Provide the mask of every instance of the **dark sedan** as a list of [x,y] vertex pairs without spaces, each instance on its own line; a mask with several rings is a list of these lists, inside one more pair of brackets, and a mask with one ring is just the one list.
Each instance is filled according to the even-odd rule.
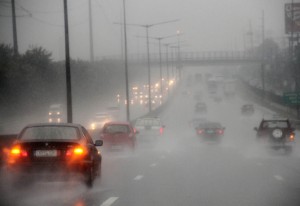
[[225,127],[223,127],[220,123],[216,122],[203,122],[205,123],[200,123],[196,129],[197,135],[203,137],[207,139],[214,139],[214,140],[218,139],[222,136],[224,135]]
[[43,178],[54,180],[58,179],[63,180],[77,178],[84,181],[88,187],[92,187],[94,179],[101,174],[101,163],[102,157],[96,146],[102,146],[103,141],[99,140],[94,143],[86,129],[82,126],[78,124],[69,124],[47,123],[45,124],[34,124],[26,126],[20,133],[10,149],[7,160],[7,167],[9,171],[13,176],[14,182],[22,182],[30,179]]

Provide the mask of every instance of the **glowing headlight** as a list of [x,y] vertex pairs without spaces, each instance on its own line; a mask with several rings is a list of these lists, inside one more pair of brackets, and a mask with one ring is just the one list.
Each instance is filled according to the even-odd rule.
[[95,123],[92,123],[91,125],[91,129],[94,130],[95,130],[96,126]]
[[60,115],[60,112],[57,112],[57,115]]
[[52,112],[49,112],[49,115],[52,115]]
[[52,122],[52,118],[51,119],[50,117],[49,122]]
[[59,117],[57,120],[60,124],[61,120]]

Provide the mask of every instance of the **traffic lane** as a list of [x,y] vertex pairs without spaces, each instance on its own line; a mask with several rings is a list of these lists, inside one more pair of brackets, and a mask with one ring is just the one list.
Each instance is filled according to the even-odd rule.
[[54,205],[63,206],[67,206],[88,205],[94,205],[95,202],[100,202],[104,201],[107,197],[106,193],[110,193],[106,189],[101,187],[101,182],[98,180],[95,181],[94,189],[87,189],[83,183],[74,180],[74,181],[71,180],[63,182],[57,181],[38,181],[26,186],[25,185],[13,186],[9,180],[7,174],[3,174],[3,170],[2,169],[0,193],[1,193],[0,205],[8,205],[37,206],[41,205],[50,206]]
[[145,168],[143,175],[137,180],[133,180],[126,185],[116,190],[119,198],[115,205],[218,205],[279,205],[283,204],[296,205],[300,202],[296,191],[290,191],[289,185],[282,181],[285,177],[281,174],[274,173],[272,166],[258,164],[256,160],[247,159],[234,150],[222,147],[222,145],[214,144],[207,145],[195,140],[193,144],[179,145],[176,149],[172,150],[157,162],[156,165],[150,168]]
[[24,206],[31,205],[63,205],[100,205],[111,198],[118,197],[118,190],[124,190],[122,188],[127,188],[132,181],[139,180],[143,178],[144,171],[148,169],[156,166],[157,162],[165,152],[159,148],[146,148],[147,146],[143,145],[143,147],[137,147],[136,151],[131,151],[127,152],[122,150],[118,151],[102,152],[103,157],[102,170],[102,175],[101,180],[96,179],[93,189],[88,189],[80,182],[75,181],[59,182],[53,181],[55,182],[38,181],[26,187],[20,187],[18,188],[12,187],[11,182],[7,181],[8,174],[3,174],[5,170],[1,170],[2,173],[0,177],[1,181],[0,192],[5,197],[0,200],[1,205],[20,205]]

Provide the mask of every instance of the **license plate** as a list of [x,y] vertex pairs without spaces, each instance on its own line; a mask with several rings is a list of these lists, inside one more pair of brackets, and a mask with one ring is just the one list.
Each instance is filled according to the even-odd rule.
[[36,150],[34,154],[35,154],[36,157],[56,157],[58,153],[57,154],[57,150]]
[[215,132],[212,130],[208,130],[207,133],[209,134],[213,134]]

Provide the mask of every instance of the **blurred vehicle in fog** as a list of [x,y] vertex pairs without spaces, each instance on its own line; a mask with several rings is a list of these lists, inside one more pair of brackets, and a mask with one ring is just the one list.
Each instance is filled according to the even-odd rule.
[[111,115],[107,113],[103,112],[101,113],[96,113],[95,116],[90,124],[90,130],[101,130],[105,123],[112,121],[113,121],[113,119]]
[[64,121],[62,119],[63,109],[61,104],[52,104],[54,105],[50,105],[48,115],[48,122],[50,123],[54,122],[52,123],[59,123]]
[[241,110],[241,114],[244,115],[250,115],[254,114],[255,110],[254,111],[254,106],[251,104],[244,104],[243,106],[242,104]]
[[58,180],[56,179],[63,180],[71,179],[75,177],[83,180],[88,187],[92,187],[94,179],[101,174],[101,165],[102,157],[96,146],[102,146],[103,141],[99,140],[94,143],[86,129],[82,126],[78,124],[68,124],[46,123],[44,124],[33,124],[25,127],[18,136],[16,141],[12,145],[7,158],[6,165],[14,183],[23,185],[22,184],[31,183],[35,179]]
[[195,110],[194,108],[195,113],[206,114],[207,112],[207,106],[205,102],[197,102],[195,106]]
[[266,120],[264,119],[260,122],[259,127],[255,127],[254,129],[256,133],[257,140],[263,141],[263,142],[267,143],[270,148],[274,150],[278,150],[283,149],[286,153],[290,153],[292,152],[292,148],[295,141],[295,128],[292,127],[290,121],[287,119],[276,119]]
[[196,128],[196,132],[198,136],[202,137],[208,140],[212,140],[217,141],[215,140],[220,140],[220,136],[221,137],[224,135],[225,127],[222,126],[221,123],[217,122],[203,122],[205,123],[200,123]]
[[122,150],[128,148],[132,150],[134,150],[136,142],[136,131],[133,127],[129,122],[109,122],[104,125],[102,130],[100,134],[100,139],[103,140],[105,149],[110,151],[115,150]]
[[160,118],[154,117],[156,118],[149,117],[145,117],[147,118],[138,118],[135,124],[135,128],[139,131],[139,135],[138,136],[143,138],[144,137],[153,139],[164,134],[165,124],[164,126]]

